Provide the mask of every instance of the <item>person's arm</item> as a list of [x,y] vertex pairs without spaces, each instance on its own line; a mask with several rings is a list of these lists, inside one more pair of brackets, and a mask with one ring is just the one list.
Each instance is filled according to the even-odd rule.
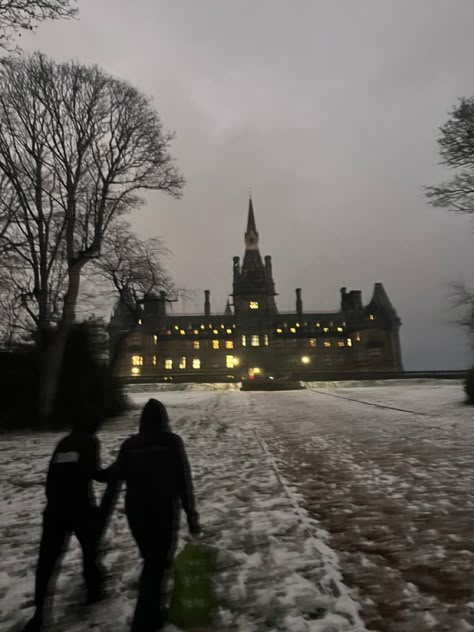
[[116,478],[117,472],[117,461],[105,469],[101,467],[100,449],[100,444],[97,438],[93,437],[93,448],[90,461],[90,468],[91,476],[95,481],[102,482],[108,482]]
[[182,438],[175,434],[177,445],[178,467],[178,491],[182,506],[186,514],[190,533],[194,535],[200,533],[199,515],[196,509],[191,470]]

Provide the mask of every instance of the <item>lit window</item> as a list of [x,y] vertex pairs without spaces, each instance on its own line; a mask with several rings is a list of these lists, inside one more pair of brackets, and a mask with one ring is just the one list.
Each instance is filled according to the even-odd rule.
[[199,332],[196,328],[193,333],[196,335],[200,334],[199,333]]
[[226,349],[232,349],[234,348],[234,344],[232,340],[227,340],[226,339],[225,344]]
[[328,327],[324,327],[323,330],[325,333],[329,332],[329,328]]
[[316,325],[315,326],[319,328],[320,327],[320,323],[318,322],[314,324]]
[[138,319],[138,325],[142,325],[142,319]]
[[159,336],[155,335],[153,337],[154,344],[156,345],[158,341],[158,337]]
[[290,327],[290,332],[292,333],[296,333],[296,330],[293,326],[291,329]]
[[352,347],[352,340],[351,338],[347,338],[347,345],[348,347]]
[[260,340],[258,335],[252,335],[251,338],[251,346],[254,347],[260,346]]
[[208,326],[209,329],[212,329],[213,327],[212,323],[211,325],[210,323]]
[[360,342],[361,338],[360,337],[360,333],[358,332],[356,332],[356,341],[359,342]]
[[374,320],[375,318],[373,314],[370,314],[369,316],[369,320]]
[[135,366],[131,368],[131,374],[134,375],[140,375],[141,369],[138,367]]
[[234,366],[234,356],[232,355],[226,355],[226,367],[229,368],[233,368]]
[[214,340],[213,339],[212,344],[213,349],[219,349],[219,340]]
[[131,359],[131,362],[132,366],[143,366],[144,362],[143,356],[139,355],[133,355]]
[[172,334],[171,330],[167,330],[166,333],[167,335],[171,335]]
[[309,346],[312,347],[316,347],[317,345],[317,340],[313,338],[311,339],[309,339]]
[[201,363],[200,359],[194,358],[192,361],[192,368],[195,369],[200,369],[201,367]]
[[205,329],[205,325],[201,324],[200,328],[203,329]]
[[153,365],[156,366],[157,364],[157,356],[155,355],[153,355],[152,360]]
[[221,329],[224,329],[225,328],[224,324],[222,324],[220,325]]
[[338,347],[345,347],[345,342],[343,341],[338,341]]
[[178,365],[180,370],[181,369],[185,369],[186,367],[186,357],[181,357]]
[[267,334],[265,334],[264,337],[264,345],[267,346],[269,345],[269,338]]
[[232,332],[232,329],[226,329],[226,333],[229,334],[233,333]]
[[219,335],[217,334],[219,333],[217,329],[214,329],[213,332],[215,335]]
[[245,348],[246,344],[246,335],[242,335],[242,346],[244,346]]
[[185,335],[186,331],[185,333],[185,330],[181,329],[180,332],[181,335]]
[[193,348],[196,349],[200,349],[200,341],[194,341],[193,344]]
[[305,364],[309,364],[310,362],[310,358],[307,356],[303,356],[301,359],[302,363]]
[[281,334],[283,330],[281,328],[277,328],[276,331],[278,334]]
[[324,341],[324,347],[331,347],[331,341]]
[[177,325],[175,325],[174,328],[175,330],[179,330],[179,326]]
[[173,363],[172,359],[165,359],[165,369],[170,370],[173,368]]
[[297,322],[295,325],[298,329],[300,327],[300,323]]
[[337,330],[338,332],[342,332],[343,331],[343,327],[339,326],[338,325]]
[[252,310],[258,310],[259,308],[259,303],[256,301],[250,301],[249,304],[249,308]]

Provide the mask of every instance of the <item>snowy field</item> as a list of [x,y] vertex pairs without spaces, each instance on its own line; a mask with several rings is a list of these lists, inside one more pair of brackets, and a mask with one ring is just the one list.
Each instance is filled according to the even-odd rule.
[[[250,632],[361,632],[367,629],[382,632],[461,632],[474,629],[474,423],[472,410],[461,405],[463,395],[459,383],[430,382],[379,385],[309,384],[306,391],[266,393],[236,391],[232,385],[217,387],[201,385],[170,390],[135,389],[131,396],[138,406],[154,395],[168,405],[173,429],[183,436],[192,466],[205,541],[217,547],[220,554],[216,584],[221,604],[215,630]],[[59,436],[54,434],[0,435],[2,511],[0,525],[0,630],[16,630],[31,614],[33,580],[44,498],[43,485],[48,459]],[[63,563],[57,586],[53,621],[47,628],[47,632],[125,632],[128,628],[136,595],[139,561],[120,504],[106,536],[104,561],[108,574],[108,599],[88,610],[81,606],[82,594],[79,547],[73,539]],[[124,438],[136,429],[138,410],[112,422],[100,434],[103,462],[110,463]]]

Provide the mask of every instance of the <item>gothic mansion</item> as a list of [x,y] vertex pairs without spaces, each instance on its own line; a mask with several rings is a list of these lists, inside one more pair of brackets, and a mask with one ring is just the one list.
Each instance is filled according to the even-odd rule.
[[119,377],[141,381],[237,381],[245,377],[255,375],[301,379],[338,379],[365,374],[400,372],[402,368],[399,334],[400,320],[381,283],[375,283],[371,301],[364,307],[360,291],[341,289],[340,310],[329,312],[304,312],[300,288],[296,290],[295,311],[283,313],[278,311],[270,256],[261,257],[252,200],[249,204],[244,256],[241,264],[239,257],[233,257],[233,305],[228,302],[224,313],[212,313],[209,290],[205,291],[204,313],[200,314],[169,314],[166,294],[148,296],[143,304],[138,322],[130,322],[130,316],[119,302],[108,326],[112,342],[119,337],[123,340],[116,370]]

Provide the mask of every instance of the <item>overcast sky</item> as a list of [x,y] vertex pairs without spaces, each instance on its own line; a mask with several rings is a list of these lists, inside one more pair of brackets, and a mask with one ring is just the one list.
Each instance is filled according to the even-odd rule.
[[450,282],[462,280],[474,282],[474,236],[470,219],[428,206],[422,186],[437,183],[449,175],[438,163],[436,137],[458,97],[474,95],[474,2],[465,0],[79,0],[80,20],[42,25],[36,34],[23,39],[23,47],[42,50],[56,59],[73,58],[100,66],[152,96],[166,128],[177,131],[173,152],[187,181],[182,200],[175,201],[160,193],[149,197],[147,206],[134,216],[133,223],[140,234],[161,236],[175,255],[167,263],[178,287],[196,290],[196,298],[178,306],[176,310],[202,311],[204,289],[211,289],[212,310],[222,312],[232,287],[232,255],[243,255],[248,193],[251,187],[262,256],[272,254],[279,310],[294,310],[295,287],[302,287],[305,310],[338,309],[340,288],[361,289],[367,304],[375,282],[382,282],[402,320],[401,337],[405,368],[464,368],[472,359],[463,333],[449,323],[455,316],[449,308]]

